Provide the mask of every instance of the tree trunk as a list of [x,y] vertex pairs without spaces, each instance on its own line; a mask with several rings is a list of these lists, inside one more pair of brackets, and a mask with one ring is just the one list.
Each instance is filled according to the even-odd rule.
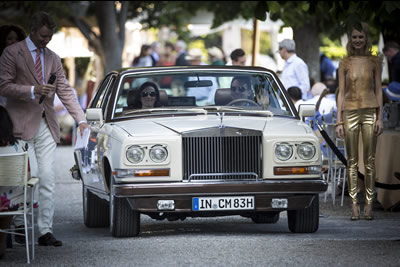
[[[309,69],[309,74],[311,79],[315,82],[320,82],[320,55],[319,46],[320,46],[318,34],[318,26],[315,18],[312,21],[305,23],[301,27],[293,28],[293,37],[296,44],[296,54],[305,61]],[[312,83],[309,84],[312,86]]]
[[[122,46],[121,41],[119,34],[119,30],[122,30],[117,28],[117,17],[113,1],[97,1],[96,4],[96,16],[100,31],[100,39],[104,53],[104,74],[106,74],[113,70],[121,69],[122,65]],[[124,32],[125,28],[122,29]]]

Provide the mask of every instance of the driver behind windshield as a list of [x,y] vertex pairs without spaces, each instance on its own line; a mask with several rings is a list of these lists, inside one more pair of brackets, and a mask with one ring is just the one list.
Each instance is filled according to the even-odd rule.
[[160,96],[158,87],[155,83],[151,82],[145,82],[137,91],[136,98],[135,96],[134,108],[152,108],[161,106],[160,101]]
[[254,96],[253,92],[251,88],[251,82],[249,78],[250,77],[242,76],[236,76],[238,77],[234,77],[231,83],[231,95],[234,100],[237,99],[245,99],[254,100]]

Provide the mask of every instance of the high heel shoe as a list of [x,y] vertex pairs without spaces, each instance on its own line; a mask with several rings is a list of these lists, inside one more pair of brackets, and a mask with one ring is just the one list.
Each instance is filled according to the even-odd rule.
[[364,208],[364,219],[367,220],[373,220],[374,218],[373,213],[372,204],[366,204]]
[[352,213],[351,220],[359,220],[360,218],[360,208],[359,204],[354,204],[353,202],[352,207]]

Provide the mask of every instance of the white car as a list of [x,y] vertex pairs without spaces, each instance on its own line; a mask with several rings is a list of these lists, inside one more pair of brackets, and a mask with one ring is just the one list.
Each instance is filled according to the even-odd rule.
[[[113,237],[131,237],[140,234],[140,215],[147,215],[156,220],[175,220],[190,217],[238,215],[249,218],[256,223],[277,223],[280,212],[287,211],[289,230],[298,233],[311,233],[317,231],[319,224],[319,194],[327,190],[327,184],[322,178],[322,164],[319,140],[311,128],[302,119],[314,115],[314,106],[302,105],[298,113],[274,71],[258,67],[210,66],[188,66],[183,67],[159,67],[126,69],[108,74],[97,89],[86,112],[86,116],[90,126],[90,133],[83,147],[75,149],[76,172],[75,179],[82,179],[84,224],[88,227],[109,227]],[[156,107],[144,108],[144,101],[156,101]],[[140,88],[145,82],[158,88]]]

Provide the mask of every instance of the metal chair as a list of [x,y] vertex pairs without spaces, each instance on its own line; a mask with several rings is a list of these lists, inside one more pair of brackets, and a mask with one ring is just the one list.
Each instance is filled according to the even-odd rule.
[[[342,183],[341,206],[343,206],[344,196],[344,192],[347,174],[346,167],[338,158],[331,148],[327,148],[327,159],[325,160],[327,165],[327,171],[324,175],[325,179],[330,185],[330,190],[326,190],[324,200],[326,203],[328,194],[330,193],[334,206],[336,202],[336,189],[339,184]],[[339,150],[345,155],[346,154],[345,149],[345,144],[343,139],[336,137],[335,129],[335,125],[332,123],[326,123],[322,125],[326,132]]]
[[[16,235],[25,235],[27,264],[29,264],[31,259],[29,249],[29,243],[31,243],[32,255],[31,254],[33,260],[35,255],[34,248],[34,234],[35,226],[33,206],[33,201],[34,191],[39,180],[36,178],[32,178],[28,179],[28,151],[19,153],[0,155],[0,186],[22,187],[24,191],[23,203],[23,207],[21,207],[17,210],[13,211],[1,211],[0,216],[23,216],[24,222],[24,234],[18,233],[14,231],[16,229],[0,229],[0,232],[13,234]],[[29,238],[29,230],[31,230],[31,238]]]

